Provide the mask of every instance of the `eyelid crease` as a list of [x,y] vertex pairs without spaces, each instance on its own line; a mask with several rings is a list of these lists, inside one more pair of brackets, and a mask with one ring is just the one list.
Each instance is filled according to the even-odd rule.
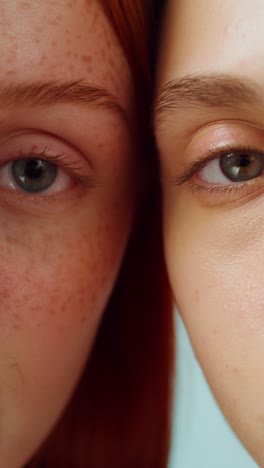
[[[57,140],[63,144],[69,146],[74,152],[81,153],[79,148],[74,144],[70,142],[60,135],[57,134],[50,131],[43,130],[38,128],[27,127],[27,128],[22,129],[11,133],[11,134],[6,135],[4,138],[0,138],[0,146],[7,142],[7,143],[11,141],[11,143],[13,139],[29,135],[30,137],[31,133],[34,137],[45,137]],[[88,156],[84,156],[86,161],[93,170],[93,164],[91,158],[88,158]],[[31,152],[33,151],[29,151],[29,153]]]

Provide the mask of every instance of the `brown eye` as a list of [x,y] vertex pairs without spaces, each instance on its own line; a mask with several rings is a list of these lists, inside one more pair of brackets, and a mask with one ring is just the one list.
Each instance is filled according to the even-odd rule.
[[221,156],[219,162],[220,168],[222,172],[230,181],[235,182],[241,182],[250,180],[259,177],[263,173],[264,167],[264,156],[260,153],[255,152],[247,150],[241,151],[243,150],[231,153]]

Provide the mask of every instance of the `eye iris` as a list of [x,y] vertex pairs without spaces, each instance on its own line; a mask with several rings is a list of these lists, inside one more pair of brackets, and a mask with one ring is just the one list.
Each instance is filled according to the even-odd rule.
[[264,169],[264,159],[262,155],[257,153],[245,152],[238,153],[232,153],[225,155],[220,158],[220,167],[225,176],[232,181],[237,182],[245,181],[256,178],[261,175]]
[[11,170],[12,176],[16,184],[24,191],[32,193],[37,193],[42,192],[48,189],[54,182],[57,176],[58,169],[56,165],[53,164],[48,161],[40,159],[28,158],[22,158],[13,162],[11,166]]

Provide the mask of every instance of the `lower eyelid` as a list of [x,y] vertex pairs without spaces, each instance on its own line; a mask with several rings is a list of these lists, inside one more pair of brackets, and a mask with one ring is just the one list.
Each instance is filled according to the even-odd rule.
[[262,177],[244,182],[240,182],[228,184],[209,184],[199,179],[197,174],[192,179],[188,181],[186,186],[198,201],[204,206],[210,208],[223,208],[228,207],[231,209],[241,206],[258,198],[264,195],[264,182]]

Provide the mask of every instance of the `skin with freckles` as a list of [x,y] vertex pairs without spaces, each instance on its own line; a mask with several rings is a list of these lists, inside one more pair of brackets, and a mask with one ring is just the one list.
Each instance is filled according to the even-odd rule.
[[[1,466],[12,468],[24,465],[49,432],[66,404],[88,356],[105,306],[117,275],[133,220],[138,195],[134,186],[140,187],[137,172],[132,80],[127,62],[98,2],[81,0],[70,2],[1,0],[0,83],[1,92],[0,121],[0,211],[1,222],[0,243],[1,260],[0,271],[0,450]],[[47,82],[51,88],[62,83],[68,83],[53,103],[43,98],[44,90],[41,86]],[[103,96],[92,97],[89,89],[95,87],[103,89]],[[32,98],[32,86],[37,86],[36,95]],[[23,86],[31,90],[21,96]],[[44,161],[44,169],[37,166]],[[85,92],[86,102],[81,102]]]
[[225,415],[242,441],[260,466],[264,466],[263,436],[264,432],[264,406],[263,402],[264,374],[263,356],[264,352],[264,217],[263,213],[264,199],[264,68],[264,38],[263,27],[264,5],[260,0],[246,1],[168,0],[158,69],[155,123],[163,176],[164,206],[164,233],[167,263],[175,299],[189,333],[195,352],[210,385]]

